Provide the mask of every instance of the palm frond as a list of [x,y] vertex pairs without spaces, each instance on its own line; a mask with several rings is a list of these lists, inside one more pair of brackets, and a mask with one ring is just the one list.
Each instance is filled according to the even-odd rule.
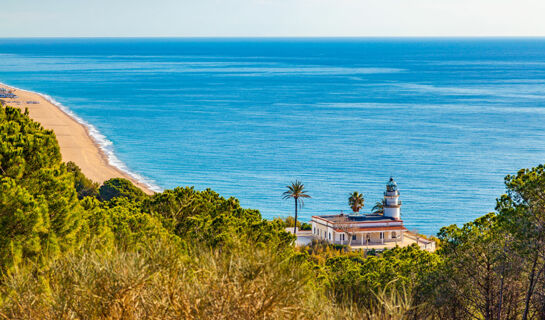
[[356,191],[355,191],[349,195],[348,202],[349,206],[352,208],[353,212],[357,212],[364,207],[365,200],[363,194],[360,193]]
[[301,181],[297,180],[295,180],[295,181],[291,183],[291,185],[286,186],[287,190],[283,193],[283,197],[284,199],[293,198],[310,198],[310,197],[305,189],[304,185]]
[[373,207],[372,209],[372,213],[377,214],[382,214],[384,211],[384,201],[377,201]]
[[298,201],[298,205],[300,208],[303,207],[304,203],[303,198],[311,198],[311,196],[307,194],[307,190],[305,190],[305,186],[304,185],[301,181],[297,180],[294,180],[290,185],[286,186],[287,190],[282,194],[283,199],[288,199],[292,198],[297,200]]

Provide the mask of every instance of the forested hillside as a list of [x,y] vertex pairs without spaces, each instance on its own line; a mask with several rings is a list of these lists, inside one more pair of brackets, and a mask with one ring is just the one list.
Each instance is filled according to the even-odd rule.
[[241,208],[237,198],[226,199],[211,190],[198,191],[186,186],[148,196],[125,179],[111,179],[100,186],[86,178],[74,163],[63,163],[54,133],[44,129],[17,108],[0,107],[0,317],[8,319],[362,319],[545,319],[545,170],[542,166],[506,177],[507,193],[498,199],[497,210],[461,227],[451,226],[441,229],[438,235],[439,250],[435,253],[421,251],[416,247],[398,248],[381,253],[350,252],[347,248],[317,242],[302,248],[293,247],[294,237],[284,231],[284,223],[278,220],[266,221],[257,210]]

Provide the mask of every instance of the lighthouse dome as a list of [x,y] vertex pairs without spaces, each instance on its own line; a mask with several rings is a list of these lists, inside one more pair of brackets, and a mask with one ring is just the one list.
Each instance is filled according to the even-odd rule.
[[397,184],[396,183],[393,178],[394,177],[390,177],[390,179],[386,186],[387,191],[389,192],[393,192],[398,190]]

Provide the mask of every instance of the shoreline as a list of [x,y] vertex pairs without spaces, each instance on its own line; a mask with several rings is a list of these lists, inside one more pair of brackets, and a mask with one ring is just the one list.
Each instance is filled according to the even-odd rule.
[[152,194],[160,191],[160,188],[147,181],[144,177],[130,171],[123,162],[116,157],[112,149],[107,149],[113,144],[93,126],[77,116],[70,110],[47,95],[14,87],[0,82],[0,88],[12,90],[17,98],[2,98],[5,104],[23,110],[28,107],[30,117],[47,129],[53,130],[56,136],[64,162],[72,161],[77,164],[88,178],[101,184],[105,181],[112,178],[124,178],[129,180],[147,194]]

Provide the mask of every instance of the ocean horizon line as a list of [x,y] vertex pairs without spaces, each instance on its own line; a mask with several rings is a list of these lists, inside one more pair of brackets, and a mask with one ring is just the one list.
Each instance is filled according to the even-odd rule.
[[383,39],[388,40],[503,40],[522,40],[545,39],[545,35],[510,36],[506,35],[455,35],[439,36],[433,35],[397,36],[393,35],[383,36],[188,36],[172,36],[168,35],[146,36],[128,36],[124,35],[116,36],[105,36],[100,35],[96,36],[27,36],[23,37],[13,36],[0,36],[0,40],[16,40],[27,39],[31,40],[42,39],[108,39],[116,40],[125,39],[145,39],[153,40],[157,39],[190,40],[273,40],[365,40],[379,40]]

